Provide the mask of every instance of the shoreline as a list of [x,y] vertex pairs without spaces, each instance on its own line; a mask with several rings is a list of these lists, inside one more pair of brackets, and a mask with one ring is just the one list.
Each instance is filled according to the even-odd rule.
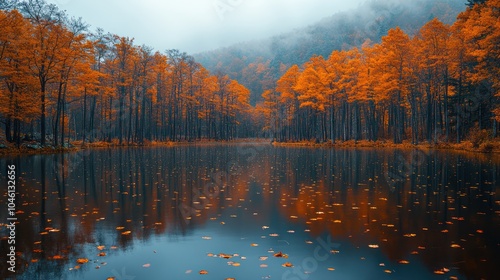
[[310,141],[288,142],[273,142],[272,145],[279,147],[303,147],[326,148],[383,148],[406,149],[425,149],[444,150],[490,154],[496,154],[500,153],[500,141],[496,140],[482,143],[479,146],[475,147],[471,141],[463,141],[460,143],[455,143],[441,142],[436,144],[432,143],[422,142],[418,144],[413,144],[407,141],[403,141],[403,143],[398,144],[388,141],[378,140],[380,141],[373,141],[361,140],[357,141],[352,140],[332,143],[331,141],[322,143],[317,143]]
[[272,142],[268,139],[257,138],[251,139],[220,140],[182,141],[174,141],[160,142],[154,141],[141,144],[137,143],[123,144],[119,144],[115,142],[102,142],[86,143],[83,146],[81,141],[75,141],[71,143],[73,147],[61,147],[55,148],[51,146],[47,146],[42,148],[32,148],[25,145],[18,148],[13,145],[10,145],[0,149],[0,157],[34,155],[44,155],[55,154],[79,151],[84,149],[105,148],[145,147],[167,147],[199,145],[236,144],[241,143],[256,144],[268,144],[276,147],[319,148],[369,148],[376,149],[380,148],[407,149],[422,149],[445,150],[461,152],[466,152],[486,154],[500,154],[500,141],[496,140],[483,143],[476,147],[469,141],[464,141],[460,143],[450,143],[442,142],[437,144],[424,142],[417,144],[412,144],[406,141],[400,144],[394,144],[393,142],[381,140],[377,141],[371,141],[363,140],[355,141],[353,140],[332,142],[316,143],[312,141],[286,142]]
[[[17,149],[14,144],[3,145],[7,147],[0,148],[0,157],[35,155],[45,155],[74,152],[86,149],[111,148],[142,147],[171,147],[180,146],[203,145],[232,144],[244,143],[253,144],[269,144],[271,140],[265,139],[252,138],[250,139],[220,140],[183,141],[172,141],[160,142],[156,141],[141,143],[143,144],[135,143],[127,143],[119,144],[115,142],[102,142],[86,143],[82,146],[82,141],[75,141],[71,142],[72,147],[58,147],[48,146],[37,148],[28,147],[31,145],[23,145]],[[33,145],[39,145],[38,143]]]

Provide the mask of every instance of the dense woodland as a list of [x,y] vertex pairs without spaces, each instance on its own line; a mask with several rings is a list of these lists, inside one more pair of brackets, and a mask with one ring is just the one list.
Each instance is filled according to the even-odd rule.
[[[498,108],[500,53],[500,0],[469,1],[466,9],[451,26],[435,18],[411,35],[398,27],[388,30],[379,42],[366,37],[360,47],[348,44],[326,56],[314,55],[307,62],[288,66],[281,61],[261,60],[242,67],[239,80],[231,79],[232,74],[221,70],[211,73],[191,56],[178,50],[154,51],[151,47],[135,45],[133,39],[107,33],[100,29],[90,32],[86,23],[79,19],[70,18],[56,7],[41,0],[3,1],[0,5],[0,119],[6,141],[19,144],[24,140],[34,140],[46,145],[61,146],[76,139],[85,143],[103,141],[121,144],[144,144],[154,141],[168,141],[227,140],[260,136],[262,132],[277,141],[293,141],[314,140],[318,142],[356,140],[393,140],[396,144],[409,139],[412,143],[445,141],[460,142],[472,132],[484,128],[496,137],[500,112]],[[258,91],[262,98],[251,100],[251,92],[241,80],[254,81],[253,91]]]
[[302,66],[293,65],[277,82],[276,87],[263,93],[264,102],[258,106],[268,119],[267,125],[277,141],[297,141],[314,139],[318,142],[342,140],[368,140],[391,139],[395,144],[409,138],[414,144],[424,141],[436,143],[441,141],[460,142],[472,131],[487,129],[496,137],[500,117],[499,104],[500,74],[500,0],[489,0],[482,4],[470,3],[470,8],[459,15],[457,21],[451,26],[434,19],[425,24],[416,35],[411,37],[398,27],[390,30],[377,45],[367,40],[362,47],[332,52],[329,57],[315,56]]
[[302,65],[315,55],[328,57],[333,50],[343,50],[362,46],[367,39],[378,44],[391,28],[398,27],[411,36],[415,35],[423,25],[435,17],[447,24],[452,24],[459,13],[465,10],[465,0],[415,0],[411,1],[389,0],[366,0],[366,2],[355,9],[334,14],[306,27],[296,29],[292,31],[261,40],[250,41],[215,50],[194,54],[195,59],[203,65],[210,71],[221,71],[228,74],[230,78],[237,80],[251,91],[250,104],[254,105],[262,100],[261,96],[262,92],[273,88],[275,83],[285,72],[288,68],[295,64]]
[[248,90],[236,81],[221,73],[211,74],[190,56],[177,50],[168,50],[164,53],[156,52],[148,46],[137,46],[131,38],[106,33],[99,29],[93,33],[88,32],[86,24],[79,19],[69,18],[54,5],[50,5],[41,0],[18,1],[0,11],[0,95],[1,103],[0,112],[7,141],[20,143],[23,137],[39,139],[42,145],[49,144],[59,146],[70,139],[88,141],[115,141],[120,144],[141,143],[148,141],[189,141],[203,139],[229,140],[238,137],[246,137],[253,131],[246,120],[251,119]]

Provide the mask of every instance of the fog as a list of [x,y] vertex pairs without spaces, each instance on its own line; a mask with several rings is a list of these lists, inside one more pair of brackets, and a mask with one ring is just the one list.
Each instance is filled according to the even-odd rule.
[[111,0],[48,0],[47,2],[56,4],[61,10],[66,10],[69,16],[82,17],[84,21],[91,25],[91,31],[99,27],[106,31],[122,36],[134,37],[136,44],[145,44],[161,51],[174,48],[190,53],[196,53],[230,45],[239,42],[265,38],[312,24],[327,16],[358,7],[364,0],[260,0]]

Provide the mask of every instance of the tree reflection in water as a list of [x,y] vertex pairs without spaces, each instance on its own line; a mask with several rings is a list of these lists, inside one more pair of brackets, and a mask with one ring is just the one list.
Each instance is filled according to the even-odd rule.
[[[24,279],[68,278],[68,267],[74,268],[75,259],[91,254],[88,259],[96,259],[97,250],[89,253],[89,247],[106,244],[104,251],[109,258],[134,249],[140,243],[165,235],[172,243],[218,219],[231,209],[240,215],[253,214],[255,220],[242,222],[235,225],[228,224],[225,230],[235,232],[251,232],[255,226],[280,224],[284,232],[291,227],[308,229],[312,238],[326,234],[360,248],[376,248],[394,263],[410,260],[409,267],[415,259],[423,263],[430,272],[444,268],[456,268],[457,274],[472,278],[493,278],[498,269],[500,233],[499,161],[487,156],[431,151],[426,151],[414,157],[415,152],[404,150],[347,150],[263,147],[254,158],[240,153],[235,145],[202,145],[164,148],[95,149],[76,162],[70,154],[28,156],[13,159],[20,170],[18,204],[17,249],[20,253],[17,276]],[[206,196],[206,185],[216,180],[213,175],[226,174],[218,192]],[[6,255],[7,241],[3,238],[1,254]],[[6,171],[7,159],[0,159],[0,168]],[[186,217],[180,206],[188,207],[190,215]],[[104,266],[106,259],[102,258],[94,266]],[[6,267],[2,264],[2,278],[7,277]],[[0,203],[5,205],[6,197],[1,196]],[[84,276],[87,271],[81,270],[76,275]],[[4,210],[0,218],[6,220]]]

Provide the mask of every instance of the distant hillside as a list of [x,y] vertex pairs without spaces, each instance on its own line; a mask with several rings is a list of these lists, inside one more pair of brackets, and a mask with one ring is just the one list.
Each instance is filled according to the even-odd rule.
[[348,49],[354,46],[359,46],[368,39],[374,42],[379,42],[382,36],[386,35],[388,30],[398,26],[409,34],[415,34],[426,22],[435,17],[446,23],[450,24],[454,22],[458,14],[465,9],[465,0],[417,0],[413,1],[379,0],[371,0],[357,9],[347,12],[339,13],[321,20],[315,24],[264,40],[240,43],[232,46],[194,55],[196,60],[213,73],[218,72],[227,73],[233,79],[237,80],[251,90],[251,104],[255,104],[264,90],[272,88],[274,83],[283,73],[284,69],[294,64],[301,65],[315,55],[320,55],[327,57],[333,50]]

